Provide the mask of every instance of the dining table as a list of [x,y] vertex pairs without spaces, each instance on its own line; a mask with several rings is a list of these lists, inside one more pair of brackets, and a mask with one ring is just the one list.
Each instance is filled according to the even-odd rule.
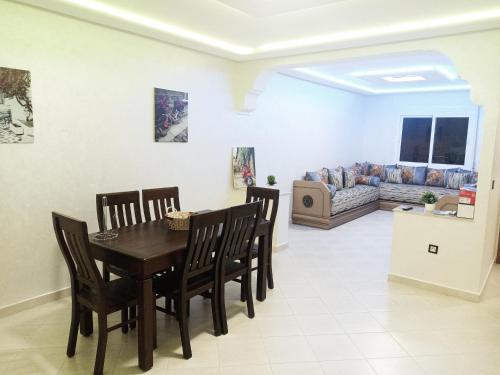
[[[135,279],[137,287],[137,300],[138,314],[137,318],[138,338],[138,355],[139,367],[146,372],[153,367],[153,363],[155,311],[155,298],[153,294],[153,277],[165,270],[182,263],[188,240],[188,231],[177,231],[169,229],[165,219],[139,223],[134,225],[121,227],[113,230],[117,235],[114,239],[98,240],[90,233],[89,238],[92,254],[96,260],[121,268]],[[267,238],[257,230],[259,237],[258,245],[259,251],[259,269],[256,295],[258,300],[263,301],[266,295],[267,256],[265,256]],[[92,312],[87,312],[82,315],[80,331],[86,336],[92,333]]]

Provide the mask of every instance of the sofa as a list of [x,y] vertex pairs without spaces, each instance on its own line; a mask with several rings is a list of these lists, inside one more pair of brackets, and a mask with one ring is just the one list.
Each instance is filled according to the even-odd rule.
[[[339,167],[334,169],[323,168],[319,173],[319,178],[310,177],[314,172],[307,172],[303,180],[296,180],[293,184],[293,194],[292,223],[327,229],[335,227],[377,210],[390,210],[402,204],[415,205],[421,205],[420,200],[422,193],[429,191],[434,192],[439,198],[449,195],[456,196],[459,192],[459,188],[467,184],[477,184],[477,173],[456,168],[439,170],[423,167],[414,167],[398,165],[385,165],[366,163],[356,163],[348,168]],[[355,175],[355,182],[347,185],[348,173]],[[339,171],[336,177],[326,173],[325,170],[332,171]],[[413,176],[411,169],[418,170],[420,176]],[[391,180],[392,174],[397,176]]]

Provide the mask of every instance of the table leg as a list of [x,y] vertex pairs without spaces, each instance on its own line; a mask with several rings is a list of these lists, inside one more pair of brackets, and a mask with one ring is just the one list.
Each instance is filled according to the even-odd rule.
[[137,300],[138,306],[138,344],[139,366],[142,370],[147,371],[153,367],[153,333],[154,335],[153,326],[153,303],[152,278],[142,280],[138,280],[138,296]]
[[81,313],[80,322],[80,333],[84,336],[90,336],[93,332],[93,317],[92,310],[90,310],[86,308],[85,307]]
[[267,284],[267,272],[268,262],[267,245],[266,247],[267,240],[266,236],[260,236],[258,239],[258,257],[257,280],[257,290],[256,292],[257,296],[257,300],[262,301],[266,300]]

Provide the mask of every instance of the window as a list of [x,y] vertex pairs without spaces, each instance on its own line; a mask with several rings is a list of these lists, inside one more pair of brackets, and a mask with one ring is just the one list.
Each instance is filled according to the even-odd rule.
[[435,126],[432,163],[442,164],[464,165],[465,159],[467,140],[469,118],[437,118]]
[[400,161],[411,162],[419,162],[424,163],[428,162],[430,144],[432,125],[432,118],[403,118],[403,124],[400,155]]
[[403,162],[448,165],[465,166],[467,163],[468,152],[473,153],[473,142],[468,142],[468,135],[471,131],[469,128],[469,117],[438,117],[426,116],[416,117],[403,117],[402,121],[401,140],[399,154],[399,161]]

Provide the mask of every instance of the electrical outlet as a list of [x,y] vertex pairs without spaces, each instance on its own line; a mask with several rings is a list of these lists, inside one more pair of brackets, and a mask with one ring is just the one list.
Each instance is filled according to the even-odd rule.
[[432,254],[438,254],[438,247],[437,245],[429,244],[428,248],[428,252]]

